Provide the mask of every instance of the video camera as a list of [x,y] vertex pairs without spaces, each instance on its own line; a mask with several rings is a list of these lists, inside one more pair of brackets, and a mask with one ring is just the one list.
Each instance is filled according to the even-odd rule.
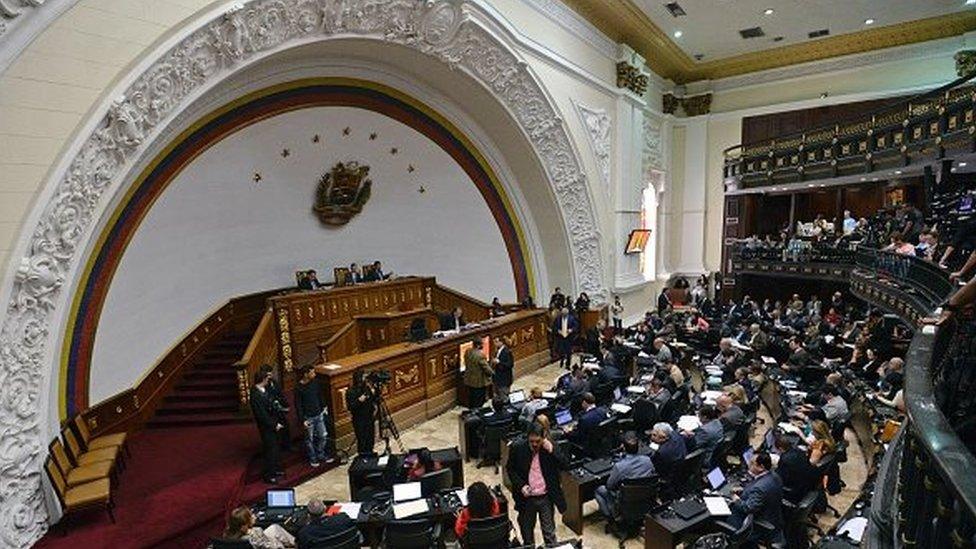
[[367,373],[365,377],[368,382],[375,385],[382,385],[388,383],[392,380],[392,375],[388,371],[384,370],[374,370]]

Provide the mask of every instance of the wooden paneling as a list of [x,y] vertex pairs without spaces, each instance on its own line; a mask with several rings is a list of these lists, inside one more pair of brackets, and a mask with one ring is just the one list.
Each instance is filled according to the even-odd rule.
[[[325,383],[326,400],[333,413],[334,430],[341,446],[352,436],[351,421],[345,402],[345,394],[351,383],[353,373],[358,370],[385,370],[391,374],[392,380],[384,389],[384,398],[394,418],[399,413],[407,414],[407,421],[428,419],[453,406],[460,379],[459,367],[460,363],[459,346],[466,341],[487,335],[495,340],[503,337],[512,350],[517,362],[548,356],[548,340],[545,333],[547,315],[545,310],[535,309],[513,313],[485,322],[478,328],[440,339],[433,339],[420,343],[400,343],[337,360],[328,366],[319,365],[315,368]],[[420,409],[426,410],[425,414],[418,414]]]
[[906,99],[910,96],[850,103],[783,112],[744,118],[742,122],[742,143],[747,144],[780,137],[785,137],[791,134],[805,131],[822,126],[847,122]]
[[461,306],[464,319],[468,322],[477,322],[488,318],[490,306],[486,303],[471,297],[455,290],[441,286],[435,286],[432,291],[432,306],[435,312],[442,313],[446,313],[452,311],[457,306]]
[[83,412],[84,417],[94,436],[110,432],[130,431],[141,427],[153,414],[165,395],[181,380],[185,368],[193,363],[206,352],[210,345],[227,333],[236,333],[252,326],[264,312],[264,304],[268,298],[282,290],[273,290],[232,299],[206,318],[181,340],[132,388],[94,406]]

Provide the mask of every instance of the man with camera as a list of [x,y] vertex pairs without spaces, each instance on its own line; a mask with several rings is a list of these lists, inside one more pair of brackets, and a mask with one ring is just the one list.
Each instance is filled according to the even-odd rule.
[[278,434],[284,427],[275,408],[276,403],[268,388],[271,378],[271,374],[262,368],[255,376],[250,395],[250,406],[261,438],[263,459],[263,471],[262,476],[265,482],[274,485],[283,474],[280,463],[279,455]]
[[357,453],[361,455],[372,455],[375,442],[375,429],[374,424],[376,412],[376,390],[374,379],[367,380],[366,373],[362,370],[356,370],[353,375],[353,381],[346,394],[346,404],[351,416],[353,427],[357,442]]

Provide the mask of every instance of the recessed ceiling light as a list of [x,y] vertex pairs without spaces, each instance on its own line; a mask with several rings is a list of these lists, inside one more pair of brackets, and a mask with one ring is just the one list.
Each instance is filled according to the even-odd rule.
[[958,165],[960,167],[965,167],[967,166],[967,162],[959,162]]
[[764,15],[771,15],[774,13],[774,9],[770,8],[768,8],[764,10]]
[[893,173],[896,175],[901,175],[902,173],[902,171],[901,170],[897,170]]
[[860,181],[864,182],[865,181],[868,179],[866,177],[862,177],[861,179],[860,177]]
[[676,30],[675,32],[674,30],[673,36],[676,38],[680,38],[683,36],[683,32],[680,30]]
[[873,18],[869,18],[864,21],[865,26],[866,25],[871,25],[875,23],[875,21]]

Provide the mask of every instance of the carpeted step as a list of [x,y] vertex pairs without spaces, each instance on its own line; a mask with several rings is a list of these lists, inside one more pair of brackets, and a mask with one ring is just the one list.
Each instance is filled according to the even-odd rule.
[[217,412],[235,412],[239,409],[239,404],[236,398],[219,401],[200,400],[190,401],[165,401],[156,411],[157,415],[190,414],[207,414]]
[[226,390],[232,386],[236,389],[236,383],[231,384],[223,379],[215,379],[202,378],[200,379],[184,379],[180,384],[176,386],[176,390],[180,391],[187,390]]
[[236,390],[221,390],[220,389],[201,389],[177,390],[163,398],[165,402],[199,402],[203,401],[214,402],[238,402],[238,396]]
[[157,415],[147,423],[147,427],[152,428],[160,428],[221,425],[227,425],[249,423],[253,421],[249,416],[233,413],[225,412],[227,413],[216,413],[204,415],[199,414],[183,415]]
[[184,379],[189,380],[200,380],[221,381],[225,381],[235,385],[236,387],[236,372],[232,370],[221,370],[195,369],[185,374]]

